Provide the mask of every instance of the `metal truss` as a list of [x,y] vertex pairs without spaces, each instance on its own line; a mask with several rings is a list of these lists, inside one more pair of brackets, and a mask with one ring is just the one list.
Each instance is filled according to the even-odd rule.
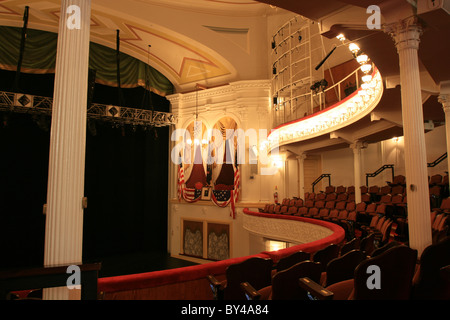
[[[135,126],[160,127],[175,125],[177,120],[173,114],[164,112],[108,105],[98,104],[92,103],[87,109],[87,118],[92,119],[115,123],[122,125],[127,124]],[[40,114],[51,115],[53,102],[53,98],[36,96],[22,93],[13,93],[0,91],[0,110],[5,110],[18,113]]]

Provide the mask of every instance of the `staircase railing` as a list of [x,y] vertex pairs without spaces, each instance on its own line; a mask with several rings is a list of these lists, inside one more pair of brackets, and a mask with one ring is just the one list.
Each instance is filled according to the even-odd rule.
[[427,163],[427,167],[434,167],[444,160],[445,159],[447,158],[447,153],[445,153],[438,158],[432,162],[431,163]]
[[366,184],[367,188],[369,185],[368,179],[376,176],[382,172],[387,169],[391,169],[392,177],[392,182],[394,179],[394,165],[392,164],[387,164],[389,165],[384,165],[374,172],[372,173],[367,173],[366,176]]
[[314,189],[316,184],[320,182],[322,179],[327,178],[328,178],[329,184],[330,187],[331,183],[331,174],[323,174],[317,178],[312,184],[312,191],[314,194]]

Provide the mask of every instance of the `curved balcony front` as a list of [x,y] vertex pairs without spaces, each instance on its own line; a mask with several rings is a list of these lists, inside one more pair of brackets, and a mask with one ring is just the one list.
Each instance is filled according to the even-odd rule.
[[374,71],[370,76],[371,80],[366,82],[349,96],[335,104],[327,108],[300,119],[285,123],[274,128],[269,135],[264,148],[268,148],[269,151],[281,146],[310,139],[335,131],[354,123],[366,116],[378,105],[383,95],[384,88],[381,75],[378,69],[374,67]]

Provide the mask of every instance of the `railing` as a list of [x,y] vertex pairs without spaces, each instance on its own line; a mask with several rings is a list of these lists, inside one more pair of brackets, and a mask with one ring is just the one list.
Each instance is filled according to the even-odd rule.
[[369,185],[368,181],[369,177],[374,177],[381,173],[382,172],[387,169],[391,169],[392,175],[392,182],[394,179],[394,165],[390,164],[388,165],[384,165],[374,172],[372,173],[367,173],[366,176],[366,184],[367,188]]
[[[280,103],[278,103],[279,107],[277,112],[281,112],[283,113],[282,117],[276,117],[277,121],[274,125],[277,126],[277,125],[301,118],[306,114],[312,114],[321,110],[325,109],[327,103],[326,96],[329,91],[334,90],[337,98],[336,103],[342,101],[349,94],[344,92],[345,95],[343,95],[342,84],[350,78],[355,76],[355,88],[352,92],[358,89],[360,84],[359,81],[359,72],[360,68],[359,67],[338,82],[323,90],[316,91],[310,90],[309,92],[298,95],[294,95],[291,97],[286,99]],[[310,102],[310,105],[303,109],[298,103],[302,104],[302,102]],[[286,113],[286,105],[292,106],[290,112]],[[285,89],[290,86],[297,85],[295,84],[288,84]]]
[[329,184],[330,187],[331,183],[331,174],[323,174],[317,178],[312,184],[312,192],[314,192],[315,185],[321,181],[322,179],[327,178],[328,178]]
[[447,158],[447,153],[445,153],[442,155],[434,161],[430,163],[427,163],[427,167],[434,167],[444,160],[445,159]]

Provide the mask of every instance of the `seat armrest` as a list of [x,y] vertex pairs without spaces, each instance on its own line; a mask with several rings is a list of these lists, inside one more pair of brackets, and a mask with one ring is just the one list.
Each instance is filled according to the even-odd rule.
[[218,280],[212,275],[208,275],[207,278],[208,281],[213,292],[214,298],[217,300],[221,300],[221,299],[223,295],[224,287],[224,283]]
[[450,265],[443,267],[440,269],[440,274],[442,278],[449,282],[450,282]]
[[332,300],[334,295],[333,292],[330,291],[326,289],[319,284],[307,277],[304,277],[299,279],[299,286],[308,292],[314,297],[319,300]]
[[243,290],[245,295],[247,298],[247,300],[260,300],[261,296],[261,295],[251,284],[247,282],[244,282],[240,284],[240,285]]

